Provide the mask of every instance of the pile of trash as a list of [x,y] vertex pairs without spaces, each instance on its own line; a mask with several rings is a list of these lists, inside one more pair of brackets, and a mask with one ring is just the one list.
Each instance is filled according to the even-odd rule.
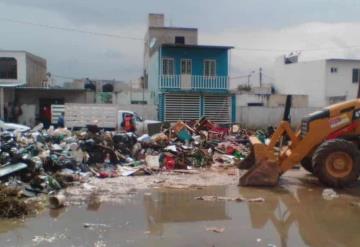
[[[139,137],[132,133],[114,132],[100,130],[96,125],[89,125],[86,130],[72,131],[65,128],[54,129],[51,125],[46,131],[41,124],[26,132],[0,132],[0,185],[4,188],[13,188],[17,191],[16,198],[27,198],[56,192],[70,185],[75,185],[85,181],[91,176],[102,178],[151,174],[165,170],[170,171],[178,169],[192,169],[201,167],[220,166],[225,167],[237,165],[249,152],[248,131],[235,125],[230,128],[224,128],[204,118],[187,123],[180,121],[164,129],[160,133],[150,136],[146,134]],[[3,190],[0,190],[0,198],[3,198]],[[0,200],[0,211],[3,205]],[[16,212],[10,216],[17,216]]]

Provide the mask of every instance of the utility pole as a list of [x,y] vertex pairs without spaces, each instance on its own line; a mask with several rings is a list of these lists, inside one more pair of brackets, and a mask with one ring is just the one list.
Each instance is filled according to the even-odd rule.
[[0,86],[0,119],[4,120],[5,122],[4,115],[4,88]]
[[262,86],[262,69],[260,66],[259,71],[259,84],[261,88]]

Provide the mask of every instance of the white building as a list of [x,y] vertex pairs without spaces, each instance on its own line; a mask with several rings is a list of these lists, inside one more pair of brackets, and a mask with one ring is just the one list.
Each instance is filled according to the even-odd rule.
[[46,60],[42,58],[25,51],[10,51],[0,50],[0,86],[25,85],[35,87],[39,87],[43,86],[43,82],[47,80],[47,64]]
[[309,105],[311,107],[322,107],[341,101],[357,98],[358,85],[360,78],[360,60],[350,59],[330,59],[302,62],[297,62],[297,59],[292,62],[287,60],[283,57],[276,60],[274,71],[275,78],[274,87],[277,93],[283,94],[304,95],[308,95]]
[[4,118],[4,105],[8,102],[14,101],[14,87],[21,85],[29,87],[46,87],[48,82],[47,71],[47,64],[46,60],[42,58],[25,51],[12,51],[0,50],[0,118]]

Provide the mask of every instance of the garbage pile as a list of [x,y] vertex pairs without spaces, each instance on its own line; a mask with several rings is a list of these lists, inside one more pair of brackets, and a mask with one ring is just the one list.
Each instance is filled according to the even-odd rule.
[[[41,124],[26,132],[0,132],[0,182],[1,188],[12,188],[17,191],[12,196],[18,198],[30,198],[42,194],[54,193],[67,186],[80,183],[92,175],[101,178],[151,174],[165,170],[169,171],[177,169],[189,169],[214,166],[234,166],[248,154],[248,131],[235,125],[230,128],[223,128],[205,118],[188,123],[179,121],[161,132],[152,136],[146,134],[139,137],[132,133],[100,131],[95,125],[89,125],[85,131],[71,131],[65,128],[50,128],[45,130]],[[4,190],[0,190],[0,211],[3,204]],[[15,213],[10,215],[0,214],[0,216],[19,216]]]

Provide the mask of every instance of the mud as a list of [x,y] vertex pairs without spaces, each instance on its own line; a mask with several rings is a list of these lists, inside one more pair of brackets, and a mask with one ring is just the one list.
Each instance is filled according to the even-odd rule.
[[[60,210],[46,211],[34,218],[28,218],[24,221],[0,221],[0,246],[266,246],[310,246],[314,247],[333,246],[360,246],[360,237],[358,233],[360,226],[360,209],[357,205],[360,193],[360,185],[348,190],[336,190],[338,197],[328,200],[322,198],[323,187],[311,176],[301,171],[292,171],[282,178],[280,185],[272,189],[260,188],[246,188],[237,186],[237,176],[229,176],[226,171],[214,177],[211,173],[187,175],[161,174],[154,183],[146,177],[135,178],[136,182],[129,179],[96,180],[91,185],[96,187],[85,200],[85,204],[69,206]],[[256,203],[221,200],[209,201],[198,200],[194,198],[208,195],[224,197],[264,198],[264,202]],[[167,184],[189,186],[185,189],[169,188],[160,184]],[[113,197],[121,196],[122,200],[113,200],[101,194],[110,192]],[[217,182],[223,181],[222,186],[202,186],[213,184],[212,178]],[[111,181],[111,186],[102,188],[107,181]],[[123,193],[115,194],[117,185]],[[121,185],[128,186],[128,192]]]
[[127,200],[129,196],[140,190],[155,188],[183,189],[190,188],[194,188],[206,186],[212,186],[237,185],[240,172],[238,169],[232,167],[227,169],[217,168],[194,170],[190,172],[186,170],[182,172],[181,170],[173,172],[163,172],[155,175],[147,176],[140,176],[120,177],[105,179],[100,179],[95,177],[91,178],[88,182],[79,186],[70,187],[66,189],[66,193],[69,203],[75,205],[83,203],[91,195],[96,195],[101,202],[115,202],[120,203],[124,200]]

